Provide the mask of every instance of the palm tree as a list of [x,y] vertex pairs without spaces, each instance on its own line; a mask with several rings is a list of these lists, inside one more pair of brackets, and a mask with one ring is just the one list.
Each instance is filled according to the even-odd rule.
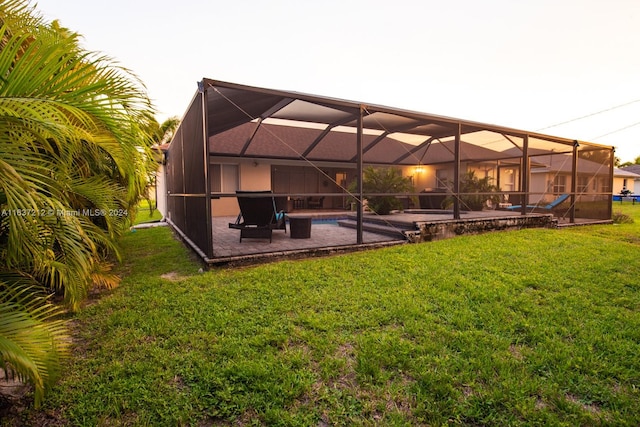
[[145,126],[154,112],[141,82],[127,70],[115,66],[109,58],[82,50],[78,44],[78,35],[55,24],[46,23],[27,0],[7,0],[0,4],[0,193],[0,368],[31,382],[35,388],[36,405],[40,403],[44,392],[59,370],[59,361],[66,351],[64,327],[56,319],[60,312],[49,300],[52,293],[61,295],[67,309],[77,309],[90,288],[97,284],[113,286],[118,280],[109,273],[107,260],[118,253],[116,239],[126,228],[128,210],[134,207],[146,187],[148,149],[152,140]]

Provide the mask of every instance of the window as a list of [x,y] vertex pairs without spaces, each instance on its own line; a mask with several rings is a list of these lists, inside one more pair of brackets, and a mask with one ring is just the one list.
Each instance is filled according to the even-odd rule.
[[577,192],[580,193],[587,193],[589,190],[589,177],[587,176],[578,176],[577,187]]
[[239,189],[238,165],[230,164],[211,164],[210,172],[211,172],[210,180],[211,186],[211,191],[215,193],[232,193]]
[[516,168],[508,168],[502,167],[504,168],[500,168],[500,184],[501,190],[506,191],[516,191]]
[[603,193],[605,193],[611,191],[610,188],[610,183],[609,179],[601,177],[599,178],[598,179],[599,187],[599,191]]
[[560,194],[565,193],[566,183],[566,176],[562,175],[556,175],[554,178],[552,190],[553,194]]
[[446,189],[450,186],[449,179],[449,171],[446,169],[439,169],[437,170],[436,171],[436,187],[442,189]]

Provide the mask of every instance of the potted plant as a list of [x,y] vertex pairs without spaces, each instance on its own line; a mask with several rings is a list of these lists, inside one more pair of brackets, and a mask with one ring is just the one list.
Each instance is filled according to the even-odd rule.
[[[365,194],[388,193],[396,193],[413,192],[414,190],[411,179],[407,177],[403,177],[401,171],[395,168],[376,168],[369,166],[363,172],[363,191]],[[380,215],[388,215],[393,210],[403,208],[402,201],[392,194],[387,196],[373,196],[367,197],[368,207],[373,211]],[[357,181],[353,181],[349,187],[349,189],[352,193],[356,191],[357,185]]]
[[[464,210],[481,211],[488,201],[494,204],[500,203],[500,198],[497,187],[491,183],[492,178],[488,176],[481,178],[477,177],[474,171],[467,171],[461,178],[459,187],[461,208]],[[446,203],[450,206],[453,202],[453,196],[448,196]]]

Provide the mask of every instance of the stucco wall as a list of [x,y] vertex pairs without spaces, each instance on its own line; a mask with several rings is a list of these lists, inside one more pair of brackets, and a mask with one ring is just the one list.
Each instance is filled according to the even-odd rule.
[[[271,164],[262,161],[256,162],[248,160],[238,163],[239,169],[239,190],[257,191],[262,190],[271,190]],[[222,198],[212,200],[211,204],[212,212],[212,216],[216,217],[225,216],[236,216],[239,212],[239,207],[236,199],[232,197],[220,197]]]
[[527,204],[535,204],[539,202],[542,198],[543,194],[547,191],[547,174],[543,173],[538,173],[536,174],[531,174],[530,177],[529,187],[530,195]]
[[627,183],[626,187],[631,193],[636,194],[636,189],[635,182],[634,178],[630,177],[614,177],[612,190],[613,194],[620,194],[623,188],[625,178]]
[[435,168],[432,166],[421,166],[419,167],[413,166],[402,168],[402,172],[403,176],[413,176],[413,183],[415,188],[418,192],[425,188],[432,188],[436,186],[435,175]]
[[165,166],[161,164],[158,168],[156,175],[156,202],[157,210],[161,213],[163,218],[165,218],[167,211],[167,192],[166,183]]

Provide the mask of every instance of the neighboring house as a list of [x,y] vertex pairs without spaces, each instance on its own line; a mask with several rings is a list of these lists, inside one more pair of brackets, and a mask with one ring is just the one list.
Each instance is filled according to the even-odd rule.
[[633,194],[640,194],[640,165],[631,165],[614,170],[614,181],[613,194],[619,194],[624,187]]
[[[573,167],[572,156],[551,154],[536,157],[532,162],[531,171],[530,195],[529,203],[539,203],[548,202],[563,194],[571,193],[573,182]],[[579,156],[577,165],[575,189],[577,200],[592,201],[602,198],[603,193],[611,193],[612,184],[609,173],[610,167],[606,158],[598,159],[590,159]]]

